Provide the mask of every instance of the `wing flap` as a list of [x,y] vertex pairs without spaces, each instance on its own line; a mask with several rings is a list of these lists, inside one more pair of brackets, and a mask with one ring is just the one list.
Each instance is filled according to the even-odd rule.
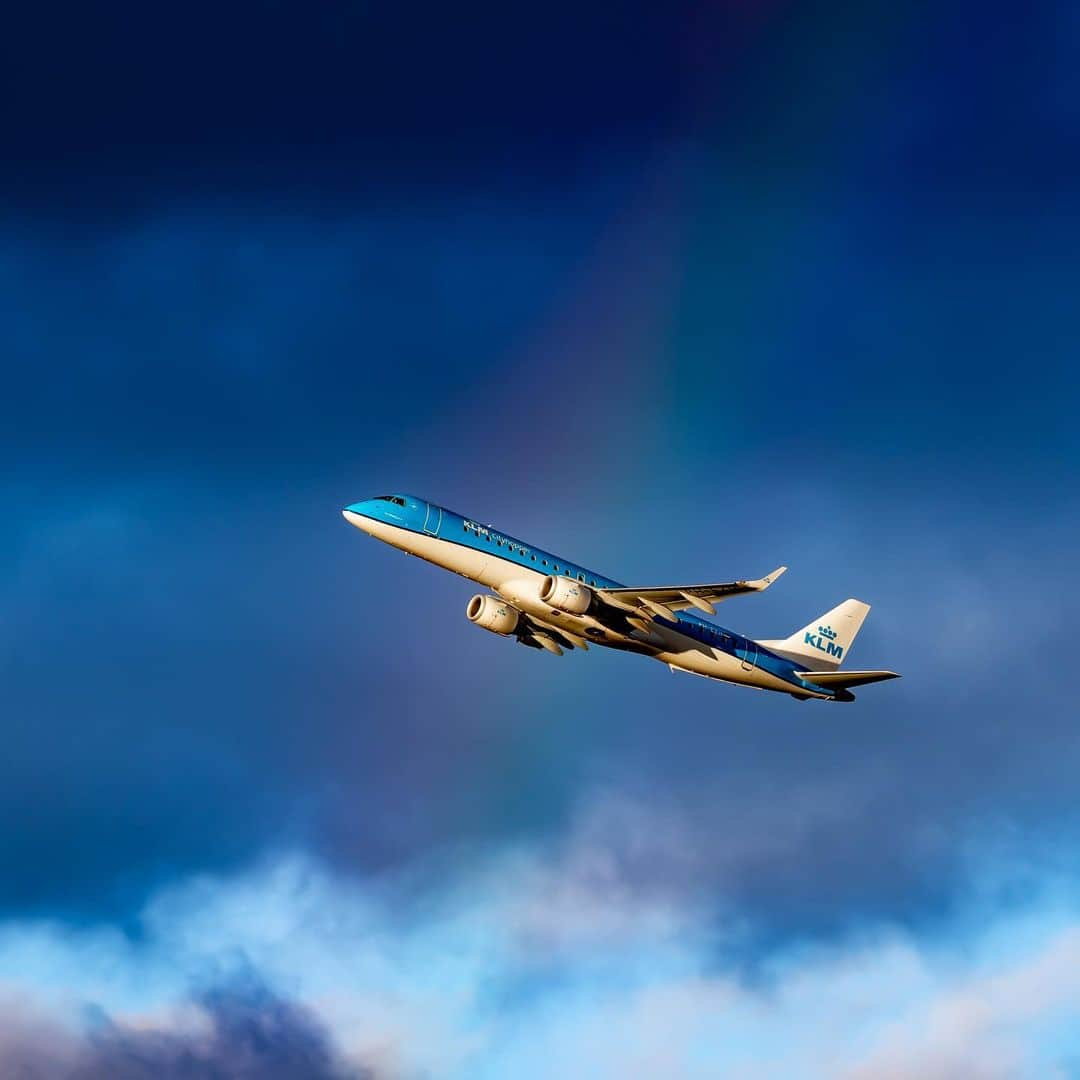
[[[563,628],[549,623],[532,615],[522,614],[528,635],[539,640],[545,637],[554,644],[572,649],[579,649],[588,652],[589,644],[586,639]],[[543,643],[541,647],[548,648]]]

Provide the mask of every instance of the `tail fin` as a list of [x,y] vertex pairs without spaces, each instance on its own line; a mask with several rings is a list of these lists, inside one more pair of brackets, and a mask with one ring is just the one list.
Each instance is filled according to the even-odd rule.
[[848,599],[787,638],[780,640],[764,640],[757,642],[766,648],[796,661],[813,660],[815,666],[826,669],[837,669],[848,652],[871,606],[855,599]]

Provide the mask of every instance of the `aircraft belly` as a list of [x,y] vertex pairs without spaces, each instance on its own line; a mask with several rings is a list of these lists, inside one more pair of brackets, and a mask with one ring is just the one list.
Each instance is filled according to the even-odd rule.
[[756,666],[747,671],[739,657],[707,646],[676,632],[666,631],[665,635],[670,641],[669,647],[658,653],[655,658],[676,668],[707,677],[763,689],[790,691],[790,686],[783,680]]
[[438,561],[449,569],[475,581],[482,581],[489,559],[485,553],[463,546],[443,541],[444,547],[439,553],[440,557]]
[[709,677],[722,679],[735,682],[750,682],[755,673],[744,670],[737,658],[707,648],[703,649],[695,648],[680,650],[668,648],[659,653],[657,659],[683,670]]
[[416,532],[380,522],[372,522],[368,530],[372,536],[406,552],[473,580],[480,581],[484,579],[485,568],[489,561],[487,553],[429,535]]

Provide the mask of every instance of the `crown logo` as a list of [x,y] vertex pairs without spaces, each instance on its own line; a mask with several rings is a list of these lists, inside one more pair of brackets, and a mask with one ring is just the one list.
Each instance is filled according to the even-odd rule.
[[820,635],[830,641],[836,640],[837,634],[838,633],[828,626],[820,626],[819,624],[818,631]]

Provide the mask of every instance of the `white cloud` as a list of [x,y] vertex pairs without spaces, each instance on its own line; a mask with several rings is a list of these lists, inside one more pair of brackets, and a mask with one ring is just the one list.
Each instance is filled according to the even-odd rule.
[[[0,929],[0,994],[20,1008],[1,1006],[0,1061],[51,1030],[69,1030],[91,1003],[124,1024],[175,1029],[193,1021],[183,1008],[190,992],[245,964],[253,966],[275,992],[312,1009],[346,1055],[386,1076],[636,1076],[835,1077],[1013,1077],[1061,1075],[1080,1047],[1080,921],[1068,887],[1053,890],[1050,876],[1022,909],[1010,910],[973,895],[967,915],[930,934],[882,926],[827,945],[783,947],[769,958],[763,979],[749,983],[721,962],[721,945],[738,932],[738,923],[716,917],[717,906],[640,876],[640,859],[658,866],[694,857],[701,840],[686,825],[616,798],[597,801],[562,845],[507,851],[481,864],[443,869],[443,879],[359,881],[342,877],[304,856],[281,856],[231,878],[199,877],[178,883],[150,899],[137,941],[107,927],[75,930],[53,923],[12,922]],[[49,1037],[50,1053],[63,1056],[64,1041]]]

